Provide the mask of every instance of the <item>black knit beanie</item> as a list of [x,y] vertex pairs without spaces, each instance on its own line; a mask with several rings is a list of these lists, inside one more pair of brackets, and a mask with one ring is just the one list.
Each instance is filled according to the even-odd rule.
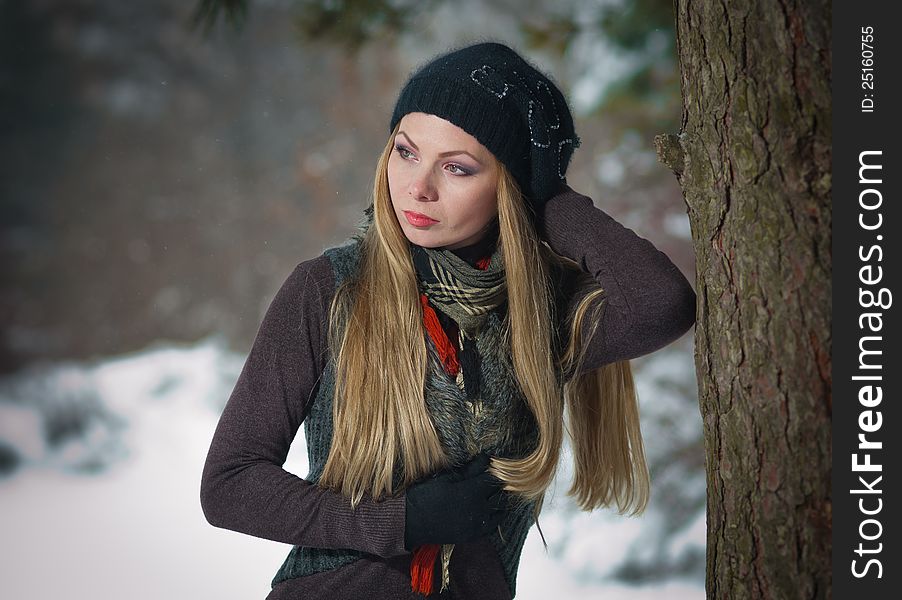
[[472,45],[439,56],[414,72],[401,91],[391,118],[390,132],[406,113],[421,112],[440,117],[456,125],[474,137],[494,155],[512,174],[534,212],[540,214],[540,207],[566,182],[565,175],[573,150],[580,145],[566,100],[552,81],[510,48],[500,43],[490,42]]

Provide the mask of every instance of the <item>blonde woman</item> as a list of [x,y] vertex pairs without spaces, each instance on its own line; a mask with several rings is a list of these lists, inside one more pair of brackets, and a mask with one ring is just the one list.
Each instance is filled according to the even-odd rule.
[[[695,322],[695,293],[669,258],[566,185],[565,172],[578,141],[566,100],[553,82],[505,44],[481,43],[441,55],[417,70],[402,88],[390,121],[390,136],[380,158],[366,222],[350,242],[299,264],[274,298],[217,427],[202,475],[201,503],[210,524],[294,545],[272,582],[271,599],[399,599],[424,597],[494,600],[514,598],[520,552],[558,465],[566,418],[572,440],[575,478],[570,492],[585,511],[606,506],[637,514],[647,505],[649,484],[629,359],[655,351],[683,335]],[[304,425],[311,473],[303,480],[281,468],[300,424]]]

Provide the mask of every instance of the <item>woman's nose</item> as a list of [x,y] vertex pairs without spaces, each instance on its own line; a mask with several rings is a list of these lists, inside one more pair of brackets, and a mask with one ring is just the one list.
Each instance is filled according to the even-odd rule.
[[436,199],[436,192],[431,173],[428,169],[421,169],[413,175],[408,186],[408,192],[415,200],[424,201],[432,201]]

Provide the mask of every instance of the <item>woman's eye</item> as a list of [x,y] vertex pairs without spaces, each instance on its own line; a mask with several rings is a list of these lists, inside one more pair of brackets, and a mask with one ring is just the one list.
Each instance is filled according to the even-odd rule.
[[401,157],[406,159],[411,157],[412,156],[412,152],[406,148],[402,146],[399,145],[395,147],[397,151]]
[[451,172],[456,175],[470,175],[469,171],[456,164],[450,164],[448,167]]

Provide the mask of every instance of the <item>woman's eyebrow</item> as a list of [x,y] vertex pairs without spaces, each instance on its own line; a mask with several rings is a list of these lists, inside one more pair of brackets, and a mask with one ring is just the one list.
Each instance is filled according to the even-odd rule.
[[477,164],[481,165],[484,163],[470,153],[462,150],[456,151],[451,151],[440,153],[438,157],[445,157],[454,155],[459,154],[464,154],[468,156],[474,160]]
[[413,149],[418,151],[419,149],[418,147],[409,137],[403,130],[399,130],[397,135],[404,135],[408,142],[413,148]]
[[[463,150],[456,150],[452,151],[448,151],[440,153],[438,157],[445,157],[460,154],[464,154],[470,157],[480,165],[483,165],[483,162],[473,155],[467,151]],[[398,135],[404,135],[408,142],[413,148],[414,150],[419,151],[419,149],[416,145],[403,130],[399,130]]]

